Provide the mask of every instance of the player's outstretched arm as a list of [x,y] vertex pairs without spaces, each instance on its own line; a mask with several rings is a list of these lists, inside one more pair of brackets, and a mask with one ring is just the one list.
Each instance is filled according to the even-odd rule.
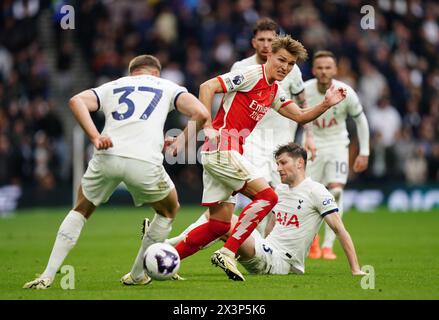
[[113,144],[110,138],[105,136],[101,136],[94,123],[89,113],[98,110],[98,103],[96,95],[94,94],[92,90],[86,90],[72,97],[69,101],[69,106],[78,123],[79,123],[84,131],[87,135],[90,140],[98,150],[111,148]]
[[303,125],[317,118],[331,107],[335,105],[341,101],[346,98],[346,89],[342,88],[336,88],[333,84],[326,92],[323,102],[315,106],[302,109],[295,104],[291,102],[285,105],[278,110],[279,113],[284,116]]
[[349,233],[345,228],[343,223],[340,217],[337,213],[333,213],[325,216],[324,218],[326,222],[329,226],[334,232],[337,236],[344,251],[348,260],[351,269],[352,275],[366,275],[360,268],[357,257],[354,245]]
[[[314,135],[312,129],[312,123],[309,122],[303,125],[303,126],[305,138],[305,142],[304,146],[305,150],[309,153],[309,157],[308,157],[311,161],[315,160],[316,154],[316,146],[314,140]],[[308,107],[305,94],[305,90],[301,90],[303,91],[296,95],[295,96],[295,100],[300,107],[300,108],[305,109]]]

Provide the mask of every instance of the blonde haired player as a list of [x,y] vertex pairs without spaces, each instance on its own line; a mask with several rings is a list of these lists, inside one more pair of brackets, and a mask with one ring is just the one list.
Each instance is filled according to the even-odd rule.
[[[326,89],[333,85],[347,87],[347,95],[345,99],[323,114],[312,123],[312,129],[317,152],[315,159],[309,159],[307,167],[307,175],[313,179],[325,185],[334,196],[336,201],[339,205],[339,213],[341,218],[343,213],[343,190],[348,178],[349,143],[348,132],[346,128],[346,121],[348,116],[352,117],[356,124],[360,148],[359,153],[355,160],[353,167],[354,172],[361,172],[367,169],[369,153],[369,130],[368,123],[361,104],[357,95],[353,89],[345,83],[334,79],[337,73],[336,59],[333,53],[329,51],[317,51],[313,57],[312,72],[315,78],[305,82],[305,95],[309,104],[313,105],[323,101]],[[326,225],[324,239],[321,250],[319,244],[319,238],[317,234],[310,251],[309,257],[315,259],[322,257],[329,260],[337,259],[332,249],[335,238],[335,234],[328,225]]]
[[[254,129],[246,139],[243,148],[243,155],[250,163],[259,168],[262,176],[269,184],[272,187],[276,187],[280,182],[280,177],[276,169],[276,165],[273,157],[273,153],[277,146],[294,140],[297,128],[297,123],[283,116],[271,108],[257,124]],[[272,49],[272,43],[276,36],[278,26],[276,22],[269,18],[261,18],[256,23],[253,29],[253,35],[251,42],[255,52],[252,56],[236,62],[232,65],[231,72],[251,66],[265,64]],[[303,109],[306,107],[304,88],[301,71],[295,63],[292,69],[279,84],[286,94],[289,99],[295,99]],[[166,241],[173,245],[184,239],[188,232],[195,227],[204,223],[209,219],[209,210],[206,210],[197,220],[180,234],[172,239]],[[307,137],[305,148],[311,152],[311,158],[315,157],[315,148],[312,135],[311,122],[304,126]],[[252,200],[238,192],[232,202],[236,200],[236,205],[235,209],[241,209],[248,205]],[[265,229],[266,223],[269,217],[267,216],[258,224],[257,228],[262,234]]]
[[[284,144],[290,141],[294,141],[297,129],[297,123],[286,118],[273,110],[269,110],[262,120],[258,123],[252,132],[247,138],[244,147],[244,156],[253,164],[259,167],[263,176],[272,187],[276,187],[280,182],[280,178],[272,155],[277,146]],[[231,69],[233,71],[253,65],[265,63],[268,55],[271,51],[271,44],[276,35],[279,26],[271,18],[261,18],[256,24],[253,30],[252,46],[255,48],[255,54],[245,59],[235,62]],[[293,68],[279,84],[290,99],[295,100],[301,107],[306,108],[306,100],[304,90],[304,85],[300,69],[295,63]],[[311,127],[310,123],[304,125],[305,133],[307,137],[305,148],[311,152],[311,158],[314,158],[316,150],[314,145]],[[251,201],[241,194],[237,194],[237,208],[243,208]],[[258,230],[262,231],[266,224],[261,222],[258,226]]]
[[184,240],[175,245],[179,255],[183,259],[193,254],[209,243],[229,232],[234,206],[229,200],[234,193],[241,192],[253,201],[244,208],[235,227],[223,248],[215,252],[211,258],[213,264],[222,268],[230,279],[243,282],[244,278],[236,266],[235,254],[239,247],[256,227],[261,220],[267,215],[277,202],[277,196],[256,168],[242,155],[245,139],[271,107],[287,118],[300,123],[306,123],[316,118],[335,104],[344,99],[345,92],[343,88],[332,87],[327,90],[325,101],[312,108],[301,109],[287,97],[277,82],[283,79],[292,69],[297,60],[306,58],[306,51],[301,43],[288,36],[278,36],[272,43],[272,51],[269,55],[266,64],[252,66],[212,78],[201,85],[199,99],[210,110],[215,93],[225,93],[219,110],[213,122],[208,121],[205,127],[206,139],[202,152],[203,176],[203,205],[209,206],[209,220],[190,231]]
[[[210,116],[200,101],[181,87],[170,81],[159,78],[161,66],[157,58],[149,55],[142,55],[134,58],[129,65],[129,75],[104,84],[97,88],[85,90],[71,98],[69,105],[75,117],[95,147],[94,154],[82,179],[75,207],[68,214],[59,228],[56,238],[46,269],[38,278],[25,284],[23,288],[45,289],[51,286],[57,272],[67,255],[75,245],[85,223],[99,205],[106,202],[120,183],[124,182],[132,196],[135,205],[140,206],[147,202],[157,212],[143,237],[141,246],[130,273],[126,274],[121,280],[124,285],[147,285],[151,280],[143,271],[143,256],[147,247],[153,243],[164,241],[170,233],[173,221],[179,208],[177,193],[173,183],[164,169],[162,150],[164,146],[163,127],[169,112],[176,109],[196,122],[199,131]],[[89,115],[98,110],[105,114],[105,126],[101,135]],[[186,141],[186,135],[181,135],[178,142],[183,145]]]

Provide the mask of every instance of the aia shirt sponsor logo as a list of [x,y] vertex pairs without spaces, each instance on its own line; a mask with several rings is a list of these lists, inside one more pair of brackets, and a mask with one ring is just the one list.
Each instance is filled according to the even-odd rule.
[[336,118],[332,118],[328,121],[327,122],[325,118],[321,119],[317,119],[313,121],[313,124],[320,129],[329,128],[335,125],[338,125]]
[[233,78],[232,82],[234,82],[232,83],[238,86],[239,85],[243,82],[244,78],[244,76],[242,75],[237,75]]
[[299,223],[298,216],[294,214],[289,214],[285,212],[276,212],[276,219],[278,224],[288,227],[289,225],[293,225],[297,228],[299,228],[300,224]]

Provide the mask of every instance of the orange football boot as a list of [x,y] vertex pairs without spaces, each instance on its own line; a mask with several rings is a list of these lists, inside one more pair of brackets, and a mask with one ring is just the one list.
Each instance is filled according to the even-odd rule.
[[332,248],[331,248],[326,247],[322,248],[322,255],[323,259],[328,260],[335,260],[337,257],[335,253],[333,252]]
[[322,254],[322,251],[319,244],[320,238],[318,234],[314,237],[308,256],[311,259],[317,259],[321,258]]

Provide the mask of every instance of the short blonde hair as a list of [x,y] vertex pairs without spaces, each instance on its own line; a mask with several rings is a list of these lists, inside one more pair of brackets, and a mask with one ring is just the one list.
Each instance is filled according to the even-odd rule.
[[307,51],[300,41],[298,41],[293,39],[290,35],[279,35],[273,40],[272,45],[272,52],[275,53],[279,51],[280,49],[284,49],[288,51],[291,55],[297,56],[297,60],[301,60],[302,61],[307,59],[308,55]]
[[155,68],[160,72],[161,70],[161,65],[159,60],[155,57],[151,55],[139,55],[132,59],[129,64],[128,69],[128,73],[131,74],[137,69],[150,67]]

